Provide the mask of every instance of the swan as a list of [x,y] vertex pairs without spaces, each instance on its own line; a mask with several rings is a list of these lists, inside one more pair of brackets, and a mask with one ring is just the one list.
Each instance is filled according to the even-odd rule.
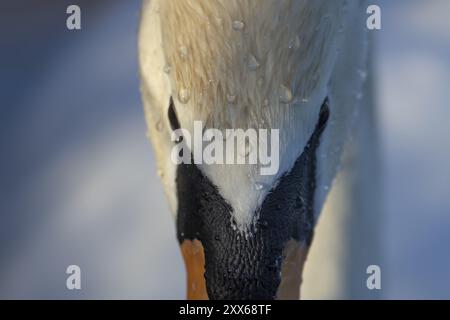
[[[341,0],[208,0],[144,0],[139,31],[139,54],[141,90],[149,136],[156,156],[157,168],[177,229],[177,235],[187,272],[187,298],[192,299],[299,299],[302,280],[302,271],[314,237],[314,230],[340,167],[343,151],[351,137],[354,125],[365,111],[364,101],[369,63],[369,39],[366,28],[366,2]],[[174,131],[181,129],[193,135],[195,122],[200,122],[208,129],[278,130],[278,171],[269,175],[261,174],[261,163],[176,163],[170,159],[174,146],[184,137],[173,138]]]

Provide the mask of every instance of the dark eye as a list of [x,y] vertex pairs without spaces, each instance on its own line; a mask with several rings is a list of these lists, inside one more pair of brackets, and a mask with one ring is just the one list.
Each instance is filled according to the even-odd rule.
[[320,110],[318,123],[317,124],[317,128],[321,131],[324,129],[328,121],[330,113],[329,106],[329,102],[328,98],[326,98],[323,103]]
[[172,97],[170,99],[168,111],[168,117],[170,125],[172,130],[176,130],[180,128],[180,125],[176,114],[174,105]]

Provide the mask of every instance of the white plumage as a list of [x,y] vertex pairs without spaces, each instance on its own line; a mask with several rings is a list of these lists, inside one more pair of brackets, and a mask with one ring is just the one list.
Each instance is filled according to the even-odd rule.
[[[211,127],[222,129],[231,128],[280,128],[280,170],[276,176],[261,176],[256,165],[199,165],[200,169],[218,187],[221,194],[234,208],[234,219],[242,230],[253,221],[253,215],[261,204],[269,190],[284,173],[288,172],[302,151],[314,129],[322,102],[328,96],[330,100],[331,120],[321,141],[318,176],[319,185],[316,197],[316,214],[319,213],[338,166],[342,148],[349,134],[351,119],[355,113],[366,67],[365,53],[360,51],[366,35],[359,25],[364,23],[364,9],[360,1],[294,1],[290,0],[272,1],[192,1],[180,0],[162,1],[154,0],[144,2],[140,39],[140,59],[147,119],[166,191],[174,212],[176,207],[174,195],[174,169],[168,159],[170,129],[166,118],[170,95],[174,98],[177,114],[182,127],[193,132],[193,120],[199,120]],[[254,184],[261,184],[270,187],[257,190]]]

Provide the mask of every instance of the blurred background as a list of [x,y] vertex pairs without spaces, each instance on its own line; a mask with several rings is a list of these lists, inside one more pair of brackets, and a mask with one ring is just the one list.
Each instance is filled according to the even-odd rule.
[[[146,136],[146,127],[140,98],[137,56],[137,36],[140,0],[53,1],[2,0],[0,7],[0,298],[120,298],[149,299],[184,298],[185,277],[172,220],[157,176],[151,148]],[[429,298],[450,298],[450,199],[448,189],[450,178],[449,118],[450,78],[450,1],[445,0],[372,1],[382,7],[382,30],[376,31],[375,69],[381,149],[383,205],[381,233],[383,262],[381,298],[394,299]],[[66,27],[66,7],[75,2],[82,9],[82,31],[69,31]],[[67,290],[65,269],[70,264],[80,265],[82,272],[82,290]],[[340,292],[339,297],[359,297],[355,292]]]

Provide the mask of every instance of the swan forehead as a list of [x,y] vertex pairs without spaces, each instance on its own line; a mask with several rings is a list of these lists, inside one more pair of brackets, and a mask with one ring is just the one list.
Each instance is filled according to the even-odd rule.
[[306,101],[327,81],[329,68],[333,57],[332,50],[337,30],[342,23],[345,10],[344,1],[293,1],[289,0],[271,1],[267,0],[257,1],[223,0],[207,1],[161,0],[161,24],[163,44],[166,62],[171,71],[170,75],[173,96],[178,98],[177,104],[185,105],[196,117],[208,122],[209,126],[218,128],[228,125],[245,128],[258,126],[261,120],[270,121],[278,105],[297,99]]
[[[342,36],[341,31],[349,13],[345,0],[329,1],[284,0],[276,1],[263,0],[257,1],[220,0],[209,1],[161,0],[158,10],[161,21],[161,43],[167,76],[181,127],[193,133],[194,121],[199,120],[208,128],[280,129],[279,150],[279,170],[276,175],[261,177],[256,165],[199,165],[200,170],[215,184],[223,197],[233,208],[233,215],[239,226],[248,225],[269,191],[284,173],[290,170],[305,147],[316,125],[321,104],[327,94],[327,87]],[[269,188],[255,188],[255,184],[263,184]]]

